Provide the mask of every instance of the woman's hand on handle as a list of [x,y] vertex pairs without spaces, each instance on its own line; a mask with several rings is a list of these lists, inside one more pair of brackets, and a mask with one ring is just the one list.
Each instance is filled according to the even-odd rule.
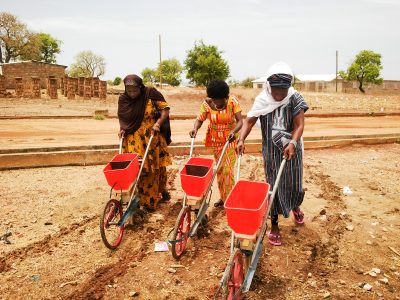
[[295,148],[293,144],[289,143],[284,150],[284,155],[283,155],[285,159],[290,160],[295,156]]
[[233,132],[229,133],[229,134],[227,138],[227,139],[231,144],[236,138],[235,133]]
[[194,129],[189,132],[189,136],[192,138],[195,138],[197,134],[197,130],[195,129]]
[[158,134],[160,131],[160,125],[156,122],[153,126],[151,130],[151,134],[154,136]]
[[125,131],[121,129],[118,133],[118,135],[119,139],[121,139],[125,137]]
[[236,147],[236,151],[238,155],[242,155],[244,152],[245,148],[244,141],[242,140],[238,140]]

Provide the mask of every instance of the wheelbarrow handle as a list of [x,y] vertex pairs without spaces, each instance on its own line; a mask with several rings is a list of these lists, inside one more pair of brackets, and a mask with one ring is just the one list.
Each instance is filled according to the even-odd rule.
[[195,137],[192,137],[191,140],[190,153],[189,158],[191,158],[193,154],[194,147]]
[[122,149],[124,137],[123,136],[120,138],[119,145],[119,154],[122,154]]
[[236,184],[239,181],[240,177],[240,168],[241,164],[242,154],[239,154],[237,160],[237,169],[236,180]]
[[130,200],[128,204],[129,207],[129,205],[134,198],[135,196],[136,189],[138,185],[139,180],[141,176],[144,165],[150,148],[154,136],[155,135],[151,134],[150,138],[146,147],[146,149],[142,159],[142,164],[141,162],[140,166],[135,183],[132,191],[132,195]]

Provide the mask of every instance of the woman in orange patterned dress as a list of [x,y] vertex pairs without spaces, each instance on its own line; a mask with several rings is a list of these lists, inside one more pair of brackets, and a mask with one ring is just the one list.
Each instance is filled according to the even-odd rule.
[[229,94],[229,87],[225,81],[219,80],[212,80],[207,87],[207,94],[208,98],[204,100],[200,108],[200,112],[194,124],[194,129],[189,133],[192,138],[196,136],[198,130],[206,119],[210,120],[206,135],[205,144],[206,147],[212,147],[215,160],[219,159],[224,145],[227,140],[231,142],[228,146],[220,168],[217,173],[218,185],[221,197],[214,205],[215,207],[222,206],[234,185],[234,167],[236,160],[236,153],[235,151],[237,134],[241,128],[243,123],[242,119],[241,108],[237,99],[233,96]]

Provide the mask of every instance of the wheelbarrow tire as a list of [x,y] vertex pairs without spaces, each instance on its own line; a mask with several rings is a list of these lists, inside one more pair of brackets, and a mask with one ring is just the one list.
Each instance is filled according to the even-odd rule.
[[[118,222],[122,219],[123,214],[123,210],[120,201],[114,199],[110,199],[107,203],[105,207],[102,215],[100,219],[100,231],[102,240],[105,246],[111,250],[115,250],[120,244],[122,240],[124,232],[125,226],[118,226]],[[112,236],[108,236],[107,232],[112,233]]]
[[231,299],[240,300],[241,298],[241,293],[239,290],[244,280],[244,262],[245,256],[239,248],[235,248],[234,252],[231,255],[228,262],[229,272],[225,278],[222,284],[222,299],[227,300],[233,300]]
[[171,252],[173,257],[177,260],[181,258],[184,253],[186,249],[186,245],[189,237],[189,233],[191,226],[191,209],[189,206],[182,208],[179,214],[174,227],[172,235],[172,240],[178,242],[173,242],[171,248]]

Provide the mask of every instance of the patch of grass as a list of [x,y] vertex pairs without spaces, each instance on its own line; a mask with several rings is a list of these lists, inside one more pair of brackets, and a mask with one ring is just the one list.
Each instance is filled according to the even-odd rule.
[[93,118],[96,120],[104,120],[105,118],[106,117],[102,114],[95,114]]

